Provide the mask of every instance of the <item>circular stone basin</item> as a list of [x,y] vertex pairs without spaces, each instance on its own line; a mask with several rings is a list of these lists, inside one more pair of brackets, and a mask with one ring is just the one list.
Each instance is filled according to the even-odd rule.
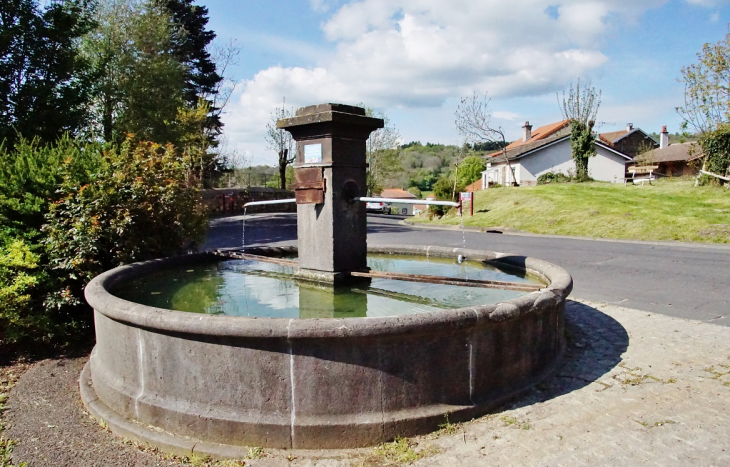
[[[359,447],[433,431],[446,421],[457,422],[485,414],[551,373],[564,349],[563,304],[573,285],[567,271],[541,260],[482,251],[437,247],[369,247],[371,253],[453,258],[462,255],[472,260],[521,269],[541,278],[548,285],[539,291],[495,303],[385,317],[325,319],[264,318],[188,313],[133,303],[112,294],[119,286],[168,268],[220,260],[212,254],[191,255],[124,266],[97,276],[86,288],[86,298],[95,311],[97,343],[81,377],[81,397],[92,415],[102,418],[115,433],[177,453],[199,452],[224,457],[246,456],[245,446],[310,449]],[[261,248],[250,253],[280,255],[281,249]]]
[[[390,278],[374,278],[332,288],[295,278],[293,265],[242,259],[230,259],[211,263],[171,267],[130,280],[110,291],[115,295],[131,302],[173,310],[233,316],[279,318],[329,318],[384,317],[436,311],[498,302],[516,298],[529,292],[496,288],[470,287],[432,282],[403,281]],[[461,279],[503,281],[540,287],[546,286],[537,278],[517,271],[500,269],[483,262],[465,260],[460,263],[451,258],[431,257],[418,257],[411,255],[371,254],[368,258],[368,266],[376,271],[447,277]]]

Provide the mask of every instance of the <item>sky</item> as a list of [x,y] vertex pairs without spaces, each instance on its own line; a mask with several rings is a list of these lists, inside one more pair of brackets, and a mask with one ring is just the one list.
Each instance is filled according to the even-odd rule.
[[674,109],[683,103],[682,67],[697,62],[697,54],[705,43],[718,43],[730,30],[730,0],[274,0],[197,0],[209,9],[209,25],[222,45],[234,40],[240,51],[237,64],[229,69],[235,88],[223,115],[225,148],[250,164],[276,165],[277,155],[265,146],[266,125],[285,98],[287,109],[322,103],[363,104],[385,114],[400,133],[402,142],[460,144],[464,141],[455,128],[454,115],[462,96],[488,95],[493,125],[503,128],[508,140],[520,139],[525,120],[536,128],[562,119],[557,96],[577,82],[595,87],[603,93],[597,119],[599,132],[621,130],[630,122],[648,133],[659,132],[663,124],[672,133],[680,130],[681,119]]

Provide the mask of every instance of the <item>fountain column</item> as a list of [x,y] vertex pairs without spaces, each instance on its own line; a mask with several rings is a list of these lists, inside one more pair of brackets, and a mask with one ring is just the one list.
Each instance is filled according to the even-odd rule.
[[366,142],[371,132],[385,125],[382,119],[367,117],[363,108],[339,104],[321,104],[298,109],[294,117],[277,121],[277,127],[291,133],[296,142],[296,155],[294,167],[297,210],[299,265],[298,275],[303,278],[320,282],[339,283],[348,281],[352,271],[366,271],[367,229],[365,205],[353,199],[366,194]]

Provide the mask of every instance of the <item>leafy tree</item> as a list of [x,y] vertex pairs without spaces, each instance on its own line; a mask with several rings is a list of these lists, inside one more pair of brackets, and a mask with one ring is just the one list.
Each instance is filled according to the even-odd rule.
[[460,163],[458,167],[458,184],[465,187],[480,179],[481,179],[482,173],[485,169],[485,164],[483,158],[476,156],[469,156]]
[[86,121],[89,84],[85,61],[80,57],[77,44],[79,38],[90,30],[93,24],[89,17],[87,0],[67,0],[51,2],[41,11],[36,0],[3,0],[0,4],[0,141],[5,140],[12,147],[18,134],[51,142],[66,132],[76,133]]
[[220,134],[223,126],[213,98],[219,92],[219,85],[223,82],[223,78],[218,72],[216,64],[208,50],[211,43],[216,36],[214,32],[206,28],[208,21],[208,8],[194,4],[193,0],[161,0],[160,5],[164,8],[180,31],[172,36],[172,53],[184,67],[184,81],[183,98],[188,107],[195,107],[200,99],[206,101],[210,114],[206,126],[207,133],[212,139]]
[[724,38],[715,44],[705,43],[701,52],[697,53],[698,63],[683,67],[681,71],[682,76],[680,80],[685,86],[684,95],[684,106],[675,108],[684,120],[683,124],[684,128],[691,126],[695,132],[702,134],[710,132],[718,128],[721,124],[730,122],[730,31]]
[[502,127],[496,126],[492,122],[492,116],[489,107],[490,100],[486,94],[480,98],[476,92],[470,98],[466,97],[462,98],[458,107],[455,113],[456,118],[455,123],[458,131],[467,141],[476,144],[485,144],[494,145],[503,148],[503,154],[506,162],[512,174],[512,179],[516,180],[515,172],[508,157],[504,149],[507,145]]
[[95,13],[95,19],[98,25],[83,41],[82,48],[84,54],[94,69],[94,81],[91,131],[102,136],[105,141],[121,142],[131,133],[138,139],[165,143],[170,142],[177,143],[172,127],[180,107],[184,105],[183,92],[185,84],[185,69],[175,55],[174,35],[179,33],[169,14],[151,0],[101,0]]
[[296,155],[294,151],[294,141],[292,136],[289,132],[277,127],[277,120],[293,117],[294,111],[286,108],[284,99],[281,108],[275,108],[267,125],[267,133],[265,137],[267,144],[267,149],[276,151],[278,155],[278,170],[280,186],[281,189],[286,189],[286,175],[287,167],[294,162]]
[[576,181],[585,181],[590,179],[588,172],[588,160],[597,153],[594,145],[595,137],[593,133],[597,112],[601,102],[601,91],[589,86],[581,86],[579,80],[576,86],[570,85],[567,97],[564,91],[562,95],[562,100],[556,95],[564,119],[571,121],[571,144],[572,154],[576,167]]

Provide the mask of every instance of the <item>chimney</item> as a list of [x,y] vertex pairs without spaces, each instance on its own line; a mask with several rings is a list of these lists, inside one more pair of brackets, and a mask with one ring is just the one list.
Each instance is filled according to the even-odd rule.
[[627,123],[626,131],[629,132],[631,132],[633,129],[633,123]]
[[523,142],[524,142],[528,141],[531,137],[531,133],[532,125],[529,124],[529,121],[526,121],[524,126],[522,127],[524,131],[523,138],[524,136]]
[[664,125],[660,134],[660,149],[666,148],[669,144],[669,136],[666,125]]

